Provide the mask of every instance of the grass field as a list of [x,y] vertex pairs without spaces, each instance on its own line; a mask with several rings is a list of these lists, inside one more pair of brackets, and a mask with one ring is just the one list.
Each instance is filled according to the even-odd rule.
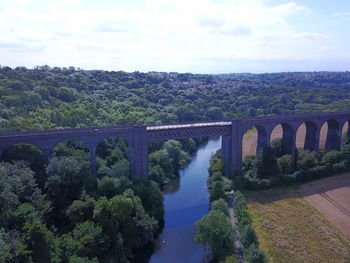
[[268,257],[270,262],[279,262],[283,263],[292,262],[328,263],[343,262],[350,262],[350,240],[330,223],[325,218],[322,214],[308,203],[301,195],[297,188],[283,189],[248,193],[248,208],[253,220],[253,225],[258,235],[261,249],[264,250]]

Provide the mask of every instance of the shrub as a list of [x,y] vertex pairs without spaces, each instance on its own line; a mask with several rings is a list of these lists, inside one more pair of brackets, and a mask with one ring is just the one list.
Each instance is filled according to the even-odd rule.
[[297,163],[297,168],[302,170],[306,170],[313,167],[317,165],[317,155],[315,152],[311,152],[308,150],[300,150],[300,148],[298,151],[298,155],[296,165]]
[[256,244],[253,244],[247,248],[245,252],[248,263],[264,263],[265,261],[265,254],[260,250]]
[[242,244],[247,248],[253,244],[258,244],[258,242],[255,230],[254,229],[251,225],[246,225],[246,226],[242,228],[244,229],[240,229],[240,235]]
[[277,160],[277,161],[283,175],[284,174],[289,174],[293,172],[293,163],[294,161],[292,156],[290,155],[284,155]]
[[211,210],[220,211],[224,213],[225,215],[229,216],[229,212],[228,208],[227,203],[226,201],[222,199],[220,199],[213,201],[211,204]]
[[326,152],[322,158],[322,164],[327,165],[331,165],[341,161],[342,157],[342,155],[339,151],[333,150],[332,151]]

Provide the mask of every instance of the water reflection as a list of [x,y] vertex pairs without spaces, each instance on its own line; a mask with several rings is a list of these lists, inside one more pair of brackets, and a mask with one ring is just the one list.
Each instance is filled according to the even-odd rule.
[[211,140],[199,149],[187,168],[180,171],[180,178],[172,183],[164,190],[165,226],[163,231],[156,243],[156,250],[149,262],[153,263],[176,262],[209,262],[209,257],[199,244],[195,243],[193,240],[195,229],[194,223],[207,213],[209,205],[209,196],[207,186],[207,182],[209,163],[211,157],[221,146],[221,139]]

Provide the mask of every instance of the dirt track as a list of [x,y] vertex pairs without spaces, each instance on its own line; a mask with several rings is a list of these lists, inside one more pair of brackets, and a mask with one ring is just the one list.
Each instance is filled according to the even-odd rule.
[[[257,134],[258,133],[254,132],[244,137],[243,142],[243,148],[242,153],[243,161],[246,156],[251,155],[255,155],[256,151]],[[303,148],[304,146],[305,136],[306,132],[306,128],[305,124],[302,124],[299,128],[297,132],[296,144],[297,148]],[[328,127],[326,122],[322,127],[321,129],[320,136],[320,148],[323,148],[325,145]],[[280,125],[276,126],[272,132],[271,136],[271,140],[277,138],[281,138],[283,133],[282,127],[283,126]],[[346,123],[343,128],[343,135],[347,130],[348,128]]]
[[323,179],[303,185],[301,188],[301,191],[307,201],[318,210],[331,222],[341,231],[349,237],[350,237],[350,173],[345,175],[337,176]]

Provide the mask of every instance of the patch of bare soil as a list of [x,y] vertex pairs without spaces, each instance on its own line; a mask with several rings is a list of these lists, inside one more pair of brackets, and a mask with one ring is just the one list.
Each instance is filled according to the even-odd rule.
[[341,231],[349,237],[350,237],[350,173],[345,175],[336,176],[323,179],[306,184],[301,187],[301,191],[307,201],[318,210],[332,223]]

